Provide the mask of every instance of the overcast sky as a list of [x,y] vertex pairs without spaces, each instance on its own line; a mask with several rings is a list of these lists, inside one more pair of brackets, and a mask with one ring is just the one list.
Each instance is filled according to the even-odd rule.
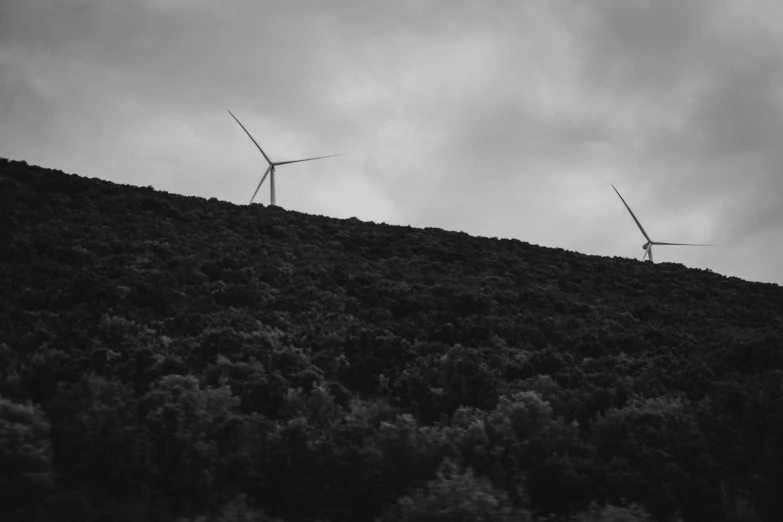
[[[341,153],[345,156],[277,168],[277,204],[288,209],[342,218],[464,231],[474,235],[509,238],[596,255],[641,258],[644,239],[610,185],[615,184],[654,241],[716,243],[716,248],[656,247],[655,258],[752,280],[783,283],[783,4],[776,0],[510,0],[506,1],[176,0],[0,0],[0,156],[87,176],[246,205],[266,167],[263,157],[226,111],[231,109],[274,161]],[[255,200],[269,204],[268,180]]]

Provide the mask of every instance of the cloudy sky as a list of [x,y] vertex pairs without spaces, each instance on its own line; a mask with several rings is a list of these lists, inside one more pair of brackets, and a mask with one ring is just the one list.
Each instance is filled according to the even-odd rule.
[[[509,238],[596,255],[641,258],[644,239],[611,187],[614,183],[655,241],[717,243],[713,248],[657,247],[656,261],[671,261],[751,280],[783,284],[783,4],[775,0],[510,0],[506,1],[364,0],[0,0],[0,156],[107,180],[246,205],[267,164],[226,110],[231,109],[275,161],[345,152],[346,156],[278,168],[277,203],[288,209],[335,217],[464,231],[475,235]],[[268,180],[256,200],[269,203]]]

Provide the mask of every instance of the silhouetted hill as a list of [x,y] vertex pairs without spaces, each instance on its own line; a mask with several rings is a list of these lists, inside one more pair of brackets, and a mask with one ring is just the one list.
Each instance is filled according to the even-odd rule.
[[[615,520],[594,505],[637,503],[658,520],[783,520],[779,495],[783,488],[783,288],[670,264],[591,256],[509,240],[472,237],[467,234],[314,216],[258,204],[243,206],[107,182],[0,159],[0,511],[29,520],[165,520],[209,514],[217,520],[374,520],[521,520],[553,513],[560,520]],[[644,520],[644,513],[628,506],[623,520]]]

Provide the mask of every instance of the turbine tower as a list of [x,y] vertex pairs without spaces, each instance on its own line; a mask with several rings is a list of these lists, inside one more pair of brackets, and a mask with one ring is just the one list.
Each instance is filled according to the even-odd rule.
[[612,185],[613,188],[622,201],[634,220],[647,241],[643,246],[645,252],[640,260],[644,261],[645,257],[648,257],[649,261],[653,263],[653,258],[652,249],[653,245],[662,245],[685,246],[713,246],[715,245],[699,244],[686,244],[676,243],[656,242],[650,239],[650,238],[628,205],[614,186]]
[[275,182],[275,170],[277,166],[320,159],[328,158],[343,155],[341,154],[288,161],[274,162],[269,158],[249,132],[229,109],[229,113],[250,138],[259,150],[269,165],[266,171],[251,198],[250,203],[252,203],[258,191],[268,175],[270,176],[270,183],[271,205],[276,207]]

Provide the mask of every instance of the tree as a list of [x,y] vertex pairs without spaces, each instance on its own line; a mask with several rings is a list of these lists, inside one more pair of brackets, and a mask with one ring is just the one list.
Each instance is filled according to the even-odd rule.
[[55,486],[55,476],[52,466],[52,453],[50,437],[50,424],[38,407],[31,405],[18,404],[0,396],[0,513],[4,510],[16,510],[36,506]]
[[226,445],[222,443],[234,413],[238,408],[241,399],[232,396],[231,391],[227,386],[202,389],[194,376],[169,375],[162,377],[142,401],[153,454],[152,458],[156,465],[159,485],[168,495],[176,511],[204,507],[220,498],[220,492],[215,489],[223,485],[221,463],[229,460],[222,450]]
[[429,482],[426,489],[402,498],[379,518],[376,522],[434,522],[438,521],[459,522],[471,522],[477,520],[488,522],[527,522],[532,520],[527,511],[514,509],[506,493],[492,484],[488,479],[476,476],[470,467],[461,473],[453,461],[445,458],[440,467],[435,480]]

